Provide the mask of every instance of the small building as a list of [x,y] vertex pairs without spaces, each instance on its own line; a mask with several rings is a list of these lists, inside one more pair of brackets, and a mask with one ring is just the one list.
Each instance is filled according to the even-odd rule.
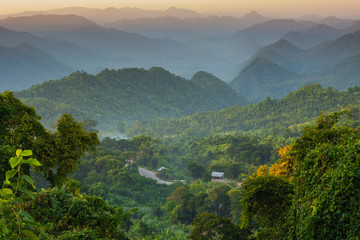
[[159,168],[158,167],[157,171],[160,172],[165,169],[167,169],[163,166]]
[[211,175],[213,179],[224,179],[224,172],[212,172]]

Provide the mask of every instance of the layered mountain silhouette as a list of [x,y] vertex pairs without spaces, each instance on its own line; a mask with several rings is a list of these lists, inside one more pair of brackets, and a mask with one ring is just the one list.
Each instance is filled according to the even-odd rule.
[[33,46],[49,54],[55,59],[65,65],[72,66],[72,68],[79,70],[86,70],[92,72],[100,65],[111,61],[105,57],[98,54],[94,51],[80,46],[72,42],[66,41],[62,39],[56,38],[47,38],[36,35],[26,32],[22,32],[14,31],[0,26],[0,45],[8,47],[14,47],[25,43]]
[[357,22],[359,20],[351,19],[347,19],[339,18],[334,16],[330,16],[325,18],[317,23],[329,25],[336,28],[345,28],[349,27]]
[[323,24],[319,24],[311,28],[296,32],[297,31],[292,31],[284,35],[282,39],[286,40],[292,43],[301,48],[306,49],[313,47],[319,44],[330,40],[334,40],[344,35],[360,30],[360,23],[356,21],[356,23],[347,28],[341,29],[335,28],[328,25]]
[[2,92],[6,90],[20,90],[28,88],[34,84],[42,82],[46,80],[59,78],[72,72],[72,68],[64,65],[56,60],[46,53],[28,44],[24,44],[14,47],[8,47],[0,46],[0,91]]
[[[32,46],[40,50],[61,66],[69,69],[80,70],[95,74],[105,68],[119,68],[130,67],[149,68],[153,66],[161,66],[176,74],[190,78],[200,69],[218,76],[228,82],[236,78],[245,80],[241,75],[250,76],[250,71],[242,72],[248,64],[252,66],[246,70],[253,69],[254,75],[256,67],[274,64],[283,70],[276,69],[275,73],[286,72],[306,78],[319,78],[316,74],[320,74],[355,55],[360,54],[358,46],[359,40],[359,33],[355,31],[360,29],[359,22],[355,22],[350,19],[327,18],[320,21],[297,21],[289,19],[269,19],[254,11],[239,18],[231,17],[205,17],[193,12],[175,8],[171,8],[165,11],[147,12],[149,18],[121,20],[126,31],[105,27],[83,16],[74,15],[75,11],[89,14],[95,12],[100,13],[98,9],[69,8],[51,11],[46,13],[57,13],[57,15],[37,15],[17,17],[10,17],[0,20],[0,45],[9,48],[14,48],[24,43]],[[254,102],[262,98],[263,90],[254,91],[255,97],[250,97]],[[277,92],[278,85],[269,96],[274,97],[281,97],[284,93]],[[340,29],[333,26],[337,24],[342,24],[352,22],[348,27]],[[284,89],[291,90],[298,85],[289,83]],[[111,11],[119,13],[120,9],[104,9],[110,16]],[[253,86],[257,77],[264,76],[261,69],[258,76],[251,78]],[[145,16],[141,9],[121,9],[125,11],[138,11]],[[259,59],[268,60],[267,64],[259,64]],[[172,37],[183,41],[172,40],[165,37]],[[280,78],[279,82],[285,84],[284,78]],[[161,15],[165,12],[172,13],[167,16]],[[143,32],[146,36],[131,32]],[[59,75],[49,75],[53,79]],[[31,13],[24,13],[21,15],[31,15]],[[269,78],[260,82],[268,82]]]
[[170,15],[164,17],[152,18],[123,19],[112,23],[106,24],[106,26],[126,31],[139,33],[146,36],[159,38],[167,38],[185,41],[201,37],[210,36],[222,36],[229,35],[239,30],[253,25],[271,20],[270,18],[263,16],[255,11],[253,11],[241,17],[215,16],[188,18],[181,18]]
[[266,58],[271,61],[292,71],[304,74],[327,69],[349,57],[360,53],[360,31],[358,31],[353,33],[347,34],[333,41],[329,41],[317,45],[307,50],[301,49],[290,43],[284,40],[281,40],[273,44],[267,46],[259,50],[252,58],[261,57]]
[[256,54],[248,64],[230,84],[234,88],[250,100],[255,102],[264,99],[268,96],[274,98],[278,98],[284,96],[289,92],[307,83],[319,83],[326,87],[330,86],[342,90],[359,85],[360,81],[360,70],[358,67],[360,63],[360,31],[342,36],[335,40],[320,44],[307,50],[303,50],[284,40],[279,41],[263,48]]
[[30,11],[4,16],[1,18],[5,18],[9,16],[13,17],[17,17],[32,16],[41,14],[46,15],[76,15],[85,17],[100,24],[108,23],[124,19],[151,18],[170,16],[180,18],[192,18],[201,17],[202,15],[194,11],[186,9],[182,9],[174,7],[171,7],[165,10],[147,10],[139,8],[132,8],[128,7],[120,8],[113,8],[113,7],[102,9],[91,8],[77,7],[71,7],[67,8],[55,9],[47,11]]
[[[97,64],[97,69],[107,67],[111,68],[128,67],[140,67],[163,66],[179,74],[187,75],[191,75],[200,69],[208,69],[203,67],[208,60],[215,60],[215,55],[207,51],[201,50],[195,48],[173,40],[163,39],[165,40],[148,38],[138,34],[103,27],[83,17],[72,15],[36,15],[36,16],[12,18],[8,18],[0,21],[0,25],[15,31],[27,31],[40,36],[49,40],[54,40],[70,42],[92,52],[99,57],[89,57],[89,64],[92,70]],[[99,59],[93,66],[90,61]]]

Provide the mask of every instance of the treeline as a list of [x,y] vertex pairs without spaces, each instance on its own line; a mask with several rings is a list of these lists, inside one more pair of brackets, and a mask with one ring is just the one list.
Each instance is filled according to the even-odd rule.
[[243,106],[247,104],[246,100],[224,82],[209,73],[199,72],[190,80],[179,77],[161,68],[155,67],[148,70],[131,68],[118,70],[105,69],[96,75],[92,75],[85,72],[76,72],[57,81],[49,81],[26,90],[16,93],[17,97],[21,98],[24,102],[35,107],[39,114],[43,116],[43,121],[46,126],[50,126],[63,113],[71,113],[81,121],[89,118],[97,121],[100,127],[114,127],[119,120],[123,122],[133,122],[137,120],[144,120],[160,118],[180,117],[203,111],[218,110],[235,105]]
[[341,92],[331,88],[324,89],[318,84],[309,84],[281,99],[277,99],[273,100],[269,98],[259,103],[243,107],[234,106],[220,111],[212,112],[199,113],[186,117],[178,119],[139,121],[130,126],[126,131],[129,136],[133,136],[141,134],[145,134],[156,137],[171,138],[185,137],[187,138],[208,136],[211,134],[217,134],[243,132],[251,134],[276,135],[282,134],[284,137],[297,136],[300,128],[310,122],[323,111],[328,112],[334,111],[349,106],[354,106],[358,104],[360,99],[360,87],[349,88],[347,91]]

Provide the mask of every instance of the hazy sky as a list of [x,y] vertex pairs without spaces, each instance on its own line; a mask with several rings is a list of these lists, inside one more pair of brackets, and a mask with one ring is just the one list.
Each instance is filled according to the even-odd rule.
[[0,14],[6,14],[32,10],[47,10],[56,8],[71,7],[75,6],[100,8],[113,7],[138,7],[146,9],[165,9],[173,6],[190,9],[203,13],[221,13],[242,14],[252,10],[256,10],[262,13],[267,14],[283,16],[298,16],[306,14],[316,14],[326,16],[332,15],[343,16],[360,15],[360,0],[59,0],[0,0]]

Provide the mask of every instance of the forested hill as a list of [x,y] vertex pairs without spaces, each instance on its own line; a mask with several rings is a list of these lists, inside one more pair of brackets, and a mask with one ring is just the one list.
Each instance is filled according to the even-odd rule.
[[226,84],[212,75],[202,72],[198,74],[190,81],[175,75],[161,68],[155,67],[148,70],[132,68],[117,70],[110,70],[106,69],[96,75],[92,75],[85,72],[76,72],[66,77],[56,81],[49,81],[15,94],[18,97],[23,99],[28,104],[34,106],[37,112],[42,115],[45,125],[50,125],[61,113],[66,112],[73,113],[80,121],[88,118],[98,121],[100,126],[113,125],[119,120],[128,122],[160,118],[180,117],[203,111],[218,110],[235,105],[241,106],[246,105],[247,101]]
[[360,87],[349,88],[347,91],[341,92],[332,88],[325,89],[318,84],[309,84],[281,99],[273,100],[269,98],[261,102],[244,107],[240,107],[234,106],[220,111],[199,113],[179,119],[142,121],[134,123],[126,132],[130,136],[141,134],[147,134],[156,137],[201,137],[216,133],[239,132],[252,132],[274,134],[285,131],[291,131],[307,123],[317,117],[322,111],[327,112],[336,110],[340,107],[354,106],[360,103]]

